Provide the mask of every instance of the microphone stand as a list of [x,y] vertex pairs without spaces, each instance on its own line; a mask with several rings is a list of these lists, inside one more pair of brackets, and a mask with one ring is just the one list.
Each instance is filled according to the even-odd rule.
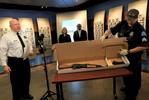
[[40,42],[39,40],[38,42],[40,46],[41,50],[39,50],[42,55],[43,52],[44,58],[43,56],[44,60],[44,69],[46,77],[47,91],[40,99],[41,100],[48,100],[48,96],[50,100],[50,98],[53,100],[54,100],[52,96],[53,95],[57,95],[57,94],[51,91],[50,92],[49,83],[47,69],[47,64],[45,56],[45,48],[44,47]]

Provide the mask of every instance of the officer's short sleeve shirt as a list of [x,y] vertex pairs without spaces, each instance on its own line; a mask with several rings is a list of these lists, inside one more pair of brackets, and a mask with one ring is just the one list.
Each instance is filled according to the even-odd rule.
[[113,35],[115,35],[118,31],[118,37],[126,37],[128,41],[129,46],[128,49],[131,49],[137,47],[148,47],[148,39],[147,34],[144,28],[137,22],[131,27],[129,26],[126,20],[124,21],[123,21],[119,23],[114,27],[113,27],[110,29]]

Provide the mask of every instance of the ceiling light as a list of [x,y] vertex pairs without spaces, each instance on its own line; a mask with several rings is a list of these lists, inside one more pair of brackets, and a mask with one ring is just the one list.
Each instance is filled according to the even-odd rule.
[[41,8],[42,10],[44,6],[42,6]]

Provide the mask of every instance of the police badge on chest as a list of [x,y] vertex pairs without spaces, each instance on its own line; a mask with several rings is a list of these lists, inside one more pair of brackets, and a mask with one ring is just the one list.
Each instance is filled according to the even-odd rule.
[[132,32],[129,33],[129,37],[132,38],[134,34],[133,30]]
[[123,37],[123,34],[122,33],[118,33],[118,37]]
[[24,35],[24,39],[27,39],[26,35],[25,37]]

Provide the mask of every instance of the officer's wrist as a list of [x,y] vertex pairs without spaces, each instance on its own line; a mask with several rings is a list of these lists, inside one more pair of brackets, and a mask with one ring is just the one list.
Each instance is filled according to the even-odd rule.
[[127,53],[130,54],[130,50],[127,50]]

